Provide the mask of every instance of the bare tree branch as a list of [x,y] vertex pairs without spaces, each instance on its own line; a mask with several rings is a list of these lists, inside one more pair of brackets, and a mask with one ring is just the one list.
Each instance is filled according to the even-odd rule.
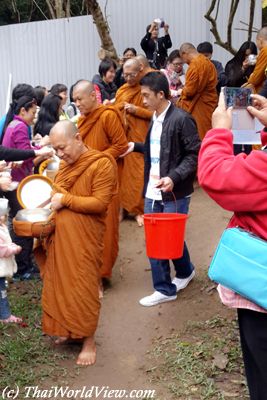
[[215,8],[217,1],[218,0],[212,0],[211,3],[210,7],[205,15],[205,18],[211,23],[212,27],[210,30],[213,34],[215,38],[215,43],[217,44],[228,51],[230,51],[233,55],[236,52],[228,42],[223,42],[223,41],[218,31],[217,24],[216,20],[211,16],[211,15]]
[[19,11],[17,7],[17,3],[16,0],[11,0],[11,4],[14,12],[17,16],[17,22],[20,23],[20,15]]
[[232,28],[233,22],[237,9],[239,2],[239,0],[232,0],[231,3],[230,11],[228,20],[227,29],[227,41],[231,52],[232,52],[232,50],[234,55],[235,51],[232,47]]
[[[241,20],[240,19],[239,23],[248,27],[250,25],[248,23]],[[258,32],[258,30],[261,29],[254,26],[251,28],[256,32]],[[248,29],[247,30],[248,32]]]
[[54,11],[53,7],[50,1],[51,0],[46,0],[46,3],[48,7],[48,9],[50,13],[50,15],[52,19],[56,19],[56,15]]
[[[232,38],[233,24],[237,9],[240,3],[240,0],[231,0],[230,7],[229,15],[227,23],[227,39],[225,42],[221,37],[219,30],[218,32],[217,19],[219,12],[220,0],[211,0],[210,5],[205,17],[211,24],[210,30],[215,38],[215,43],[235,55],[236,51],[232,45]],[[253,27],[253,23],[255,10],[256,0],[250,0],[250,5],[249,22],[248,24],[241,21],[240,22],[248,27],[248,29],[234,28],[236,30],[242,30],[248,32],[248,40],[251,41],[252,35],[258,28]],[[216,12],[215,17],[211,16],[214,11],[216,7]]]
[[255,8],[255,0],[251,0],[250,5],[250,14],[249,18],[248,35],[248,41],[251,41],[252,36],[253,24]]
[[31,2],[31,6],[28,19],[29,23],[31,21],[33,10],[33,0]]
[[[242,28],[234,28],[234,30],[239,31],[243,31],[248,32],[248,29]],[[252,33],[257,33],[258,31],[258,29],[253,28],[252,31]]]
[[219,13],[220,1],[221,0],[218,0],[216,12],[215,17],[215,19],[216,21]]

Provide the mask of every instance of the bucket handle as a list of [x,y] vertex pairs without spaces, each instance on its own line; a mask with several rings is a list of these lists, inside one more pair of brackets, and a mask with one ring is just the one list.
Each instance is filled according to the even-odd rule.
[[[177,202],[177,200],[175,195],[173,191],[171,191],[171,193],[174,199],[176,209],[176,213],[178,213],[177,204],[176,200]],[[154,205],[156,200],[154,199],[153,198],[152,207],[152,213],[153,211]],[[162,199],[162,201],[164,205],[164,201]],[[153,223],[152,219],[151,222]]]

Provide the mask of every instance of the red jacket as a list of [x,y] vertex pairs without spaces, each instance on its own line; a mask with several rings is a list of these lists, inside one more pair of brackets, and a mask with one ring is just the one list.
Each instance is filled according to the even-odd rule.
[[[222,208],[235,212],[229,224],[229,227],[238,226],[252,232],[261,237],[267,240],[267,152],[258,150],[252,152],[248,155],[243,153],[233,156],[233,137],[231,131],[224,129],[213,129],[208,132],[203,140],[199,154],[198,175],[199,183],[212,199],[216,201]],[[263,146],[266,139],[266,133],[262,132],[262,138]]]

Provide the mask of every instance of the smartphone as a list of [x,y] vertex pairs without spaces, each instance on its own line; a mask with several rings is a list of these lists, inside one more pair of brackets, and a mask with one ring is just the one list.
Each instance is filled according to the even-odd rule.
[[224,89],[225,103],[227,108],[232,107],[235,109],[245,109],[249,106],[252,105],[252,100],[251,98],[252,90],[249,88],[224,87]]

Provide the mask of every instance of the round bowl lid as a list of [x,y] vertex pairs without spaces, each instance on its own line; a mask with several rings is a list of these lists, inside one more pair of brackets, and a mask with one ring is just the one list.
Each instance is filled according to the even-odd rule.
[[31,209],[38,208],[42,208],[49,207],[50,200],[53,182],[47,177],[42,175],[34,174],[36,175],[31,175],[23,179],[20,183],[17,190],[17,197],[20,204],[23,208]]

